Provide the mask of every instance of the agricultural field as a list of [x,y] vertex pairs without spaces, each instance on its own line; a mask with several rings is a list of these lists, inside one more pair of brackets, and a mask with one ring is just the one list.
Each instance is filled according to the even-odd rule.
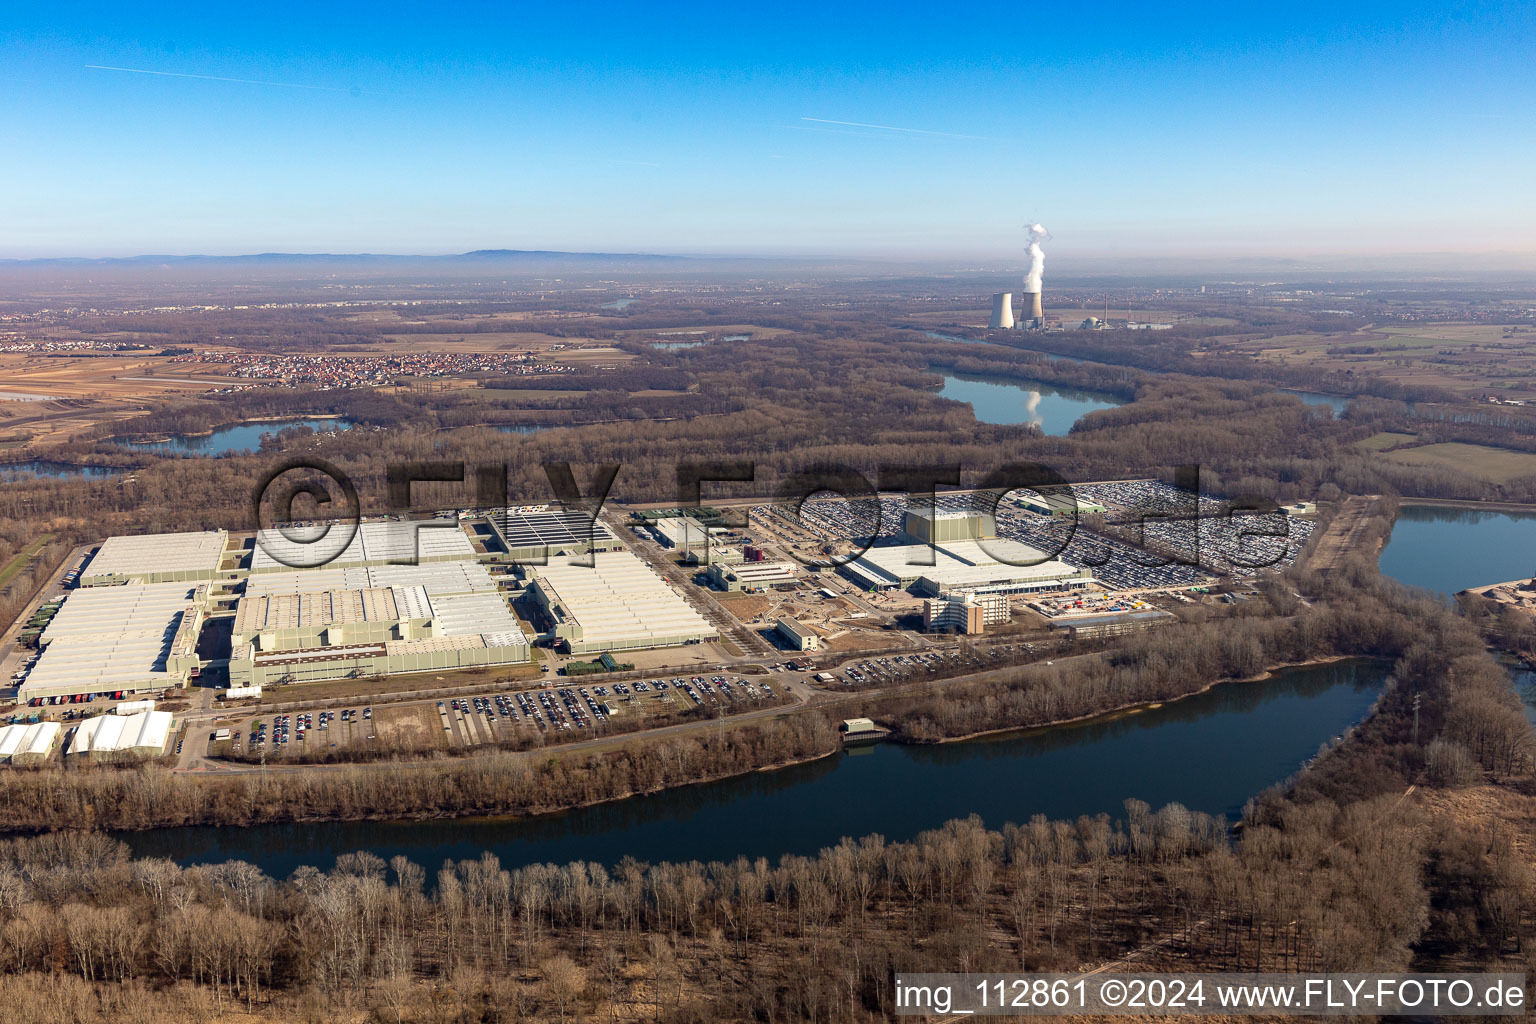
[[1222,339],[1228,351],[1253,353],[1262,359],[1294,366],[1305,366],[1331,372],[1370,372],[1403,384],[1446,387],[1472,396],[1490,393],[1509,398],[1536,398],[1536,330],[1492,324],[1448,322],[1368,328],[1351,332],[1292,335],[1247,340],[1235,338]]
[[1356,443],[1356,447],[1364,450],[1379,452],[1409,444],[1417,440],[1417,435],[1397,432],[1381,432]]
[[1476,445],[1451,442],[1435,444],[1389,452],[1381,457],[1401,464],[1454,470],[1495,484],[1503,484],[1519,478],[1536,476],[1536,454]]

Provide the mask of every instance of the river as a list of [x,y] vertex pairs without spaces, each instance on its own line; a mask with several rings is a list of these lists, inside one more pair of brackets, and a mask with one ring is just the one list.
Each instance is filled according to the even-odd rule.
[[421,822],[326,823],[235,828],[189,827],[120,834],[138,856],[169,857],[183,864],[245,859],[278,878],[307,863],[328,870],[341,853],[365,849],[387,859],[400,853],[432,869],[446,859],[474,858],[489,849],[507,866],[586,859],[613,865],[626,855],[649,861],[722,860],[812,853],[845,837],[879,833],[896,841],[976,812],[993,828],[1040,814],[1059,819],[1103,812],[1119,816],[1128,797],[1157,806],[1176,801],[1196,810],[1235,817],[1249,798],[1293,773],[1327,741],[1363,718],[1384,683],[1385,664],[1352,661],[1283,670],[1267,681],[1221,686],[1186,700],[1116,718],[935,746],[876,745],[774,772],[763,772],[530,819],[467,819]]

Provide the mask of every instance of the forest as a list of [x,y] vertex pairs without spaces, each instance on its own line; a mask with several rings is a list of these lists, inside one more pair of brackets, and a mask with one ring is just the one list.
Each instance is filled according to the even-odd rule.
[[[1536,879],[1515,835],[1486,805],[1533,808],[1529,726],[1517,753],[1508,746],[1509,689],[1468,621],[1389,582],[1348,578],[1332,596],[1360,609],[1340,630],[1394,658],[1395,691],[1427,694],[1423,746],[1410,742],[1407,702],[1388,697],[1365,725],[1296,778],[1254,798],[1237,828],[1174,804],[1158,809],[1128,800],[1121,815],[989,825],[971,817],[905,840],[852,836],[814,855],[727,862],[503,865],[492,855],[435,865],[346,853],[328,872],[306,867],[281,880],[239,862],[192,867],[130,857],[124,844],[98,832],[69,829],[0,842],[0,1020],[159,1020],[243,1011],[264,1019],[365,1019],[375,1021],[855,1021],[888,1019],[891,979],[904,970],[1073,970],[1134,955],[1142,968],[1271,971],[1456,970],[1536,968]],[[1237,659],[1254,643],[1291,644],[1328,624],[1300,617],[1266,636],[1243,634],[1224,655],[1221,635],[1148,636],[1116,657],[1120,668],[1176,659],[1192,643],[1199,659]],[[107,800],[132,799],[137,810],[177,803],[177,793],[143,772]],[[809,757],[835,741],[823,725],[801,718],[787,741]],[[768,752],[766,731],[729,743],[730,750]],[[727,755],[703,742],[658,759]],[[392,785],[417,785],[401,772]]]

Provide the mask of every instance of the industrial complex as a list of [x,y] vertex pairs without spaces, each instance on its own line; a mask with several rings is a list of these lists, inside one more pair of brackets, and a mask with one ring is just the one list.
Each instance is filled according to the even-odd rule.
[[[298,524],[241,536],[218,531],[111,537],[69,574],[73,588],[39,605],[17,637],[25,662],[14,677],[18,702],[36,708],[77,707],[14,717],[0,732],[0,763],[23,766],[63,756],[110,763],[160,757],[176,745],[175,705],[157,711],[144,697],[184,695],[195,682],[215,686],[225,708],[280,693],[289,684],[358,680],[366,692],[387,693],[389,677],[468,671],[465,679],[521,679],[535,686],[556,676],[628,670],[630,663],[724,667],[788,651],[835,666],[847,653],[948,643],[934,634],[1041,633],[1086,640],[1154,626],[1171,618],[1144,595],[1163,591],[1169,606],[1214,578],[1201,564],[1163,565],[1122,557],[1106,562],[1097,551],[1132,552],[1097,520],[1062,548],[1060,519],[1084,513],[1111,519],[1134,507],[1182,508],[1180,493],[1149,480],[1080,486],[1074,496],[1021,491],[978,512],[970,497],[945,495],[923,507],[895,494],[858,508],[822,499],[805,504],[792,522],[773,506],[752,506],[744,526],[724,527],[718,510],[644,510],[601,518],[551,505],[462,511],[419,520],[377,519],[355,524]],[[581,699],[679,693],[700,704],[711,691],[676,678],[672,684],[599,687]],[[1243,547],[1219,518],[1200,520],[1200,540],[1210,552],[1231,554]],[[1302,519],[1281,543],[1287,557],[1305,540],[1308,525]],[[323,565],[309,566],[317,546],[331,553]],[[78,706],[116,703],[118,715]]]
[[529,590],[534,602],[551,620],[553,636],[571,653],[652,648],[696,643],[718,637],[718,631],[652,569],[628,550],[615,550],[594,555],[595,567],[556,562],[536,569]]

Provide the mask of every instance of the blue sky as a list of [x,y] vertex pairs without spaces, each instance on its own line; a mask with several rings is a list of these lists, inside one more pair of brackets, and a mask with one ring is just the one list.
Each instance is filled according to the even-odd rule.
[[832,5],[214,5],[13,6],[0,28],[0,256],[269,251],[448,252],[487,247],[676,252],[831,253],[989,259],[1019,253],[1024,223],[1044,221],[1058,250],[1081,253],[1272,253],[1535,249],[1536,4],[1341,4],[886,6],[840,10]]

